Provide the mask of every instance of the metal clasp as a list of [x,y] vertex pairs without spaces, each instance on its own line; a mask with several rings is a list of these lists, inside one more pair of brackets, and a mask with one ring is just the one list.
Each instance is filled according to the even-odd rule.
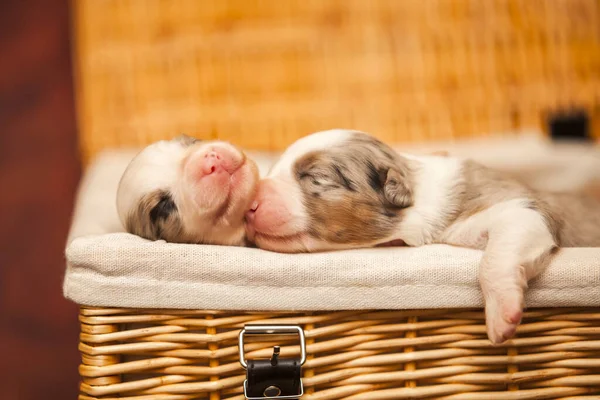
[[[304,365],[306,361],[306,344],[304,332],[300,326],[292,325],[247,325],[239,332],[239,361],[243,368],[247,370],[248,366],[245,358],[244,343],[244,338],[245,334],[254,335],[298,335],[300,347],[300,365]],[[261,400],[270,399],[275,400],[296,399],[300,397],[304,394],[302,379],[299,385],[300,393],[295,395],[256,397],[247,397],[247,388],[248,380],[244,380],[244,395],[247,400]],[[276,363],[279,356],[280,347],[275,345],[273,354],[271,358],[271,364]]]
[[261,334],[268,335],[286,335],[297,334],[299,337],[301,354],[300,363],[302,366],[306,361],[306,347],[304,331],[301,327],[293,325],[247,325],[239,332],[239,352],[240,362],[243,368],[247,369],[248,366],[245,360],[244,343],[244,334],[261,335]]

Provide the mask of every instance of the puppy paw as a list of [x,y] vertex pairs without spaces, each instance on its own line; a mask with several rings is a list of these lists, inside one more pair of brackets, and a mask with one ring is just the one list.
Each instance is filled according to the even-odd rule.
[[492,299],[487,300],[486,309],[486,324],[488,337],[493,344],[500,344],[513,337],[520,322],[523,314],[522,301],[518,298],[509,299],[505,298],[501,299]]

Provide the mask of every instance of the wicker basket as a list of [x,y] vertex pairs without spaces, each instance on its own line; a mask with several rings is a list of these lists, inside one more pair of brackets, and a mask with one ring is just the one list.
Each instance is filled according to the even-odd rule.
[[[585,107],[596,119],[600,95],[600,4],[594,0],[544,1],[422,1],[365,0],[323,1],[175,0],[167,2],[143,0],[83,0],[74,2],[78,105],[82,153],[85,161],[105,148],[137,146],[184,132],[207,138],[222,138],[252,149],[279,150],[307,132],[334,127],[366,129],[391,142],[458,138],[492,132],[543,127],[543,114],[556,108]],[[245,376],[237,358],[237,334],[245,322],[299,323],[306,331],[308,359],[304,369],[305,399],[600,399],[600,308],[528,310],[515,338],[503,346],[492,347],[486,337],[482,310],[438,310],[290,313],[227,313],[216,311],[82,308],[81,313],[81,399],[181,400],[194,399],[243,399],[241,384]],[[248,344],[249,357],[266,357],[272,343]],[[295,346],[284,347],[281,354],[294,354]]]
[[[240,312],[234,314],[215,311],[149,310],[82,308],[80,318],[82,329],[80,348],[83,362],[80,368],[82,400],[119,398],[132,400],[243,399],[242,386],[245,374],[238,360],[237,336],[244,323],[278,323],[299,324],[305,329],[308,358],[304,371],[305,399],[413,399],[420,398],[480,400],[524,399],[598,399],[600,395],[600,309],[543,309],[528,311],[516,337],[504,346],[492,347],[486,337],[483,312],[473,310],[433,310],[273,314]],[[268,357],[272,342],[247,344],[248,357]],[[282,356],[298,353],[297,345],[282,347]]]

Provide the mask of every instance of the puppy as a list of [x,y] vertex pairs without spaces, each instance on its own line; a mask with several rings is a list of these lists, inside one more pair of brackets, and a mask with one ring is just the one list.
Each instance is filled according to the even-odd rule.
[[258,179],[258,170],[255,162],[246,157],[242,151],[229,143],[218,141],[200,141],[185,135],[175,139],[159,141],[143,149],[129,164],[120,181],[117,194],[117,208],[120,219],[127,231],[150,240],[162,239],[169,242],[229,245],[245,245],[244,213],[249,209],[256,190]]
[[260,248],[282,252],[308,252],[365,247],[403,243],[412,246],[440,243],[484,250],[479,276],[485,300],[488,337],[494,343],[500,343],[512,337],[522,317],[524,292],[528,280],[539,274],[559,246],[572,247],[600,246],[600,201],[579,196],[535,192],[523,184],[473,162],[448,156],[414,156],[398,153],[372,136],[357,131],[334,130],[315,133],[299,140],[290,146],[259,185],[256,202],[247,215],[249,236]]

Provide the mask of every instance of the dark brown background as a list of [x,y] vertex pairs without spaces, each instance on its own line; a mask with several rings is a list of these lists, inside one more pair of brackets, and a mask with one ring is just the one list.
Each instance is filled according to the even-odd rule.
[[75,305],[63,299],[61,288],[64,266],[63,251],[71,214],[74,195],[80,172],[78,156],[71,65],[69,3],[65,0],[0,0],[0,219],[2,228],[0,235],[0,398],[10,400],[73,399],[77,397],[78,333],[77,310]]

